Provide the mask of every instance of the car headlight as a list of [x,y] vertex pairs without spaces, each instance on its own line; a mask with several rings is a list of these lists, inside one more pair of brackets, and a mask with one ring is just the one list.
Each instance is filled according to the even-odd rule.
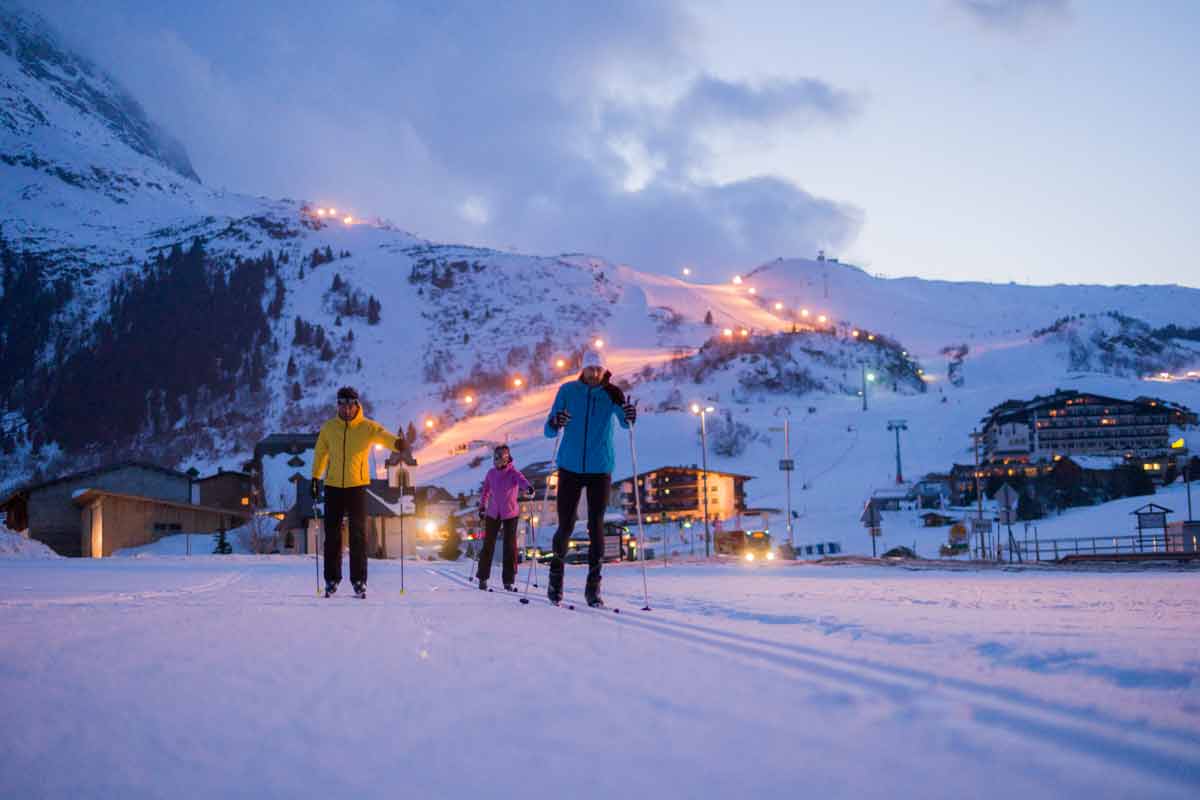
[[750,561],[754,561],[755,557],[753,553],[748,551],[745,555],[745,560]]
[[773,560],[777,557],[776,556],[774,552],[768,552],[766,556],[767,560]]

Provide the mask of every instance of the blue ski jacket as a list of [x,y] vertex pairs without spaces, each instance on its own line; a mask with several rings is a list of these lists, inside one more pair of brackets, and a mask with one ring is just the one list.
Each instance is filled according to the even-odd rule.
[[578,378],[560,386],[545,423],[544,434],[547,438],[554,438],[558,433],[549,423],[560,410],[566,410],[572,418],[563,430],[563,438],[558,448],[557,467],[577,473],[610,474],[614,466],[614,452],[612,430],[614,417],[623,428],[630,428],[622,408],[613,402],[608,393],[602,386],[589,386]]

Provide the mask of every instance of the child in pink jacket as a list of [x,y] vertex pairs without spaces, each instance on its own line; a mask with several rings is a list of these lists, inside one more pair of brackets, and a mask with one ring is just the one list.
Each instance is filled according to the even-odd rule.
[[493,468],[489,470],[483,482],[479,513],[485,524],[485,536],[478,563],[477,576],[480,590],[486,590],[498,532],[502,529],[504,550],[502,576],[505,590],[516,591],[515,583],[517,567],[516,531],[519,515],[519,494],[523,493],[528,497],[533,497],[534,490],[526,478],[513,464],[511,454],[507,445],[499,445],[493,451]]

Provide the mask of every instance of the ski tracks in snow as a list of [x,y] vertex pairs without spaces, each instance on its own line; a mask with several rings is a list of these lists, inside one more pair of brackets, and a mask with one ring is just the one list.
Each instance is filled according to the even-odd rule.
[[[780,641],[690,621],[691,615],[680,612],[640,612],[641,601],[627,594],[624,614],[598,614],[609,623],[777,671],[787,677],[824,685],[833,692],[828,697],[851,696],[917,713],[934,705],[954,709],[974,723],[1036,742],[1049,750],[1066,751],[1111,765],[1119,764],[1126,769],[1182,787],[1200,789],[1200,732],[1155,726],[1142,721],[1124,719],[1099,709],[1036,697],[1018,689],[949,676],[882,660],[841,655],[803,644]],[[468,582],[449,570],[428,570],[462,586]],[[583,600],[578,590],[566,589],[567,594]]]
[[223,574],[205,582],[173,589],[131,592],[98,593],[41,598],[13,598],[0,600],[0,608],[43,608],[65,606],[87,606],[120,604],[124,603],[137,604],[153,601],[174,601],[226,589],[239,582],[246,576],[247,570],[243,569],[234,572]]

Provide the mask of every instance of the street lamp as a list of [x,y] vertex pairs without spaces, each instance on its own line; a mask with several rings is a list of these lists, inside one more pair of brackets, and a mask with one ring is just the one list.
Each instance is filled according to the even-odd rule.
[[876,378],[875,373],[866,371],[866,362],[860,362],[861,373],[862,377],[861,384],[862,388],[861,392],[863,400],[862,409],[865,413],[868,409],[867,391],[868,383],[874,382]]
[[700,416],[701,422],[702,454],[702,462],[703,474],[702,478],[704,522],[705,528],[705,558],[710,557],[710,528],[708,504],[707,461],[706,428],[706,415],[714,410],[712,406],[702,407],[694,402],[691,406],[692,413]]
[[776,302],[774,305],[774,309],[777,311],[782,311],[784,307],[782,302]]
[[790,409],[786,407],[778,407],[775,412],[776,417],[781,411],[785,415],[783,433],[784,431],[784,455],[779,467],[785,471],[786,491],[787,527],[789,543],[794,550],[795,545],[793,531],[790,480],[790,476],[795,464],[791,461],[790,440]]
[[512,384],[514,388],[518,388],[522,387],[524,382],[520,377],[513,378]]
[[474,396],[468,394],[463,397],[463,402],[468,405],[472,404],[474,401]]
[[432,430],[435,425],[435,421],[431,418],[427,418],[424,423],[426,430]]
[[682,274],[685,276],[690,276],[691,272],[690,268],[686,267],[685,266],[682,270]]

